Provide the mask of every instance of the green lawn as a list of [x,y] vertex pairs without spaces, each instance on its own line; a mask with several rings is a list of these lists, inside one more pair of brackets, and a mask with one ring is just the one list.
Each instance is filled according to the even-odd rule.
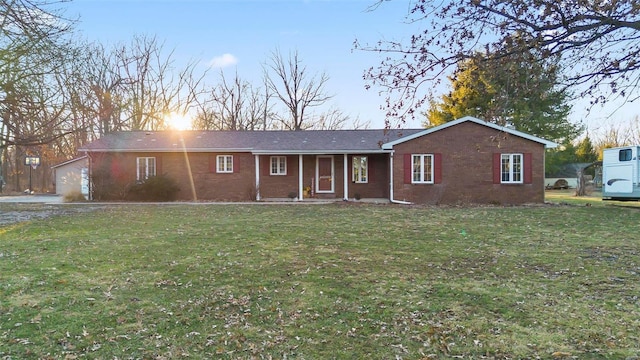
[[[640,210],[596,201],[591,207],[575,201],[568,205],[545,205],[525,207],[419,207],[355,204],[301,205],[115,205],[92,211],[0,226],[0,359],[166,359],[181,358],[298,359],[565,358],[635,358],[640,355]],[[0,213],[12,205],[0,204]]]

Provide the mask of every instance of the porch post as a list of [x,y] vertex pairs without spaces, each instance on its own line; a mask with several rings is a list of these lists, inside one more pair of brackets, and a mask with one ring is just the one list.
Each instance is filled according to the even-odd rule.
[[261,199],[260,186],[260,173],[259,168],[260,170],[260,164],[259,155],[255,153],[254,157],[255,161],[255,179],[256,197],[256,201],[260,201]]
[[298,164],[299,172],[299,184],[298,197],[299,201],[303,201],[303,192],[304,188],[303,181],[303,155],[299,154]]
[[348,158],[347,154],[343,154],[343,178],[344,182],[343,189],[343,200],[348,201],[348,181],[349,183],[348,174]]
[[394,202],[394,176],[393,178],[394,170],[394,152],[392,151],[389,156],[390,156],[390,173],[389,180],[390,178],[389,198],[390,202]]

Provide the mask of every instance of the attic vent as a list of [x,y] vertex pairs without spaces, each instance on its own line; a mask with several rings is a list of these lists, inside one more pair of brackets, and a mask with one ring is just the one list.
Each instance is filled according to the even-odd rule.
[[154,138],[150,140],[153,142],[154,142],[157,140]]
[[140,142],[143,140],[141,139],[136,139],[136,141]]
[[200,135],[198,135],[197,138],[200,139],[203,137]]

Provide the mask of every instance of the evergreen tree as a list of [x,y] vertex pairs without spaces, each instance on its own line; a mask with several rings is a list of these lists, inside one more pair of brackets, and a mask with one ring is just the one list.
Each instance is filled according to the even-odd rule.
[[553,177],[553,175],[558,173],[565,165],[578,162],[576,155],[576,149],[574,145],[570,142],[565,142],[556,148],[547,150],[545,157],[545,177]]
[[567,120],[571,108],[568,104],[569,94],[564,90],[559,88],[559,68],[551,61],[545,61],[533,52],[515,54],[503,49],[492,56],[492,61],[486,60],[487,55],[478,53],[467,59],[460,61],[454,75],[450,77],[452,89],[448,94],[443,95],[440,102],[430,101],[431,107],[426,113],[426,126],[435,126],[465,116],[472,116],[502,125],[510,124],[520,131],[561,143],[573,140],[582,130],[582,126],[573,124]]
[[595,150],[591,141],[588,134],[587,134],[585,138],[579,142],[575,149],[575,151],[577,162],[586,163],[590,163],[594,162],[598,160],[598,155]]

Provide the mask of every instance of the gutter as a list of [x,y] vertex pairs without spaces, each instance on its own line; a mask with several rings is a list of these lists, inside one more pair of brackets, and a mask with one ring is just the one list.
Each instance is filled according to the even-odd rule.
[[394,179],[393,175],[394,171],[394,152],[393,150],[390,154],[390,195],[389,200],[391,203],[405,205],[414,205],[412,204],[414,203],[405,201],[399,200],[395,200],[394,197],[394,190],[393,192],[394,184]]

